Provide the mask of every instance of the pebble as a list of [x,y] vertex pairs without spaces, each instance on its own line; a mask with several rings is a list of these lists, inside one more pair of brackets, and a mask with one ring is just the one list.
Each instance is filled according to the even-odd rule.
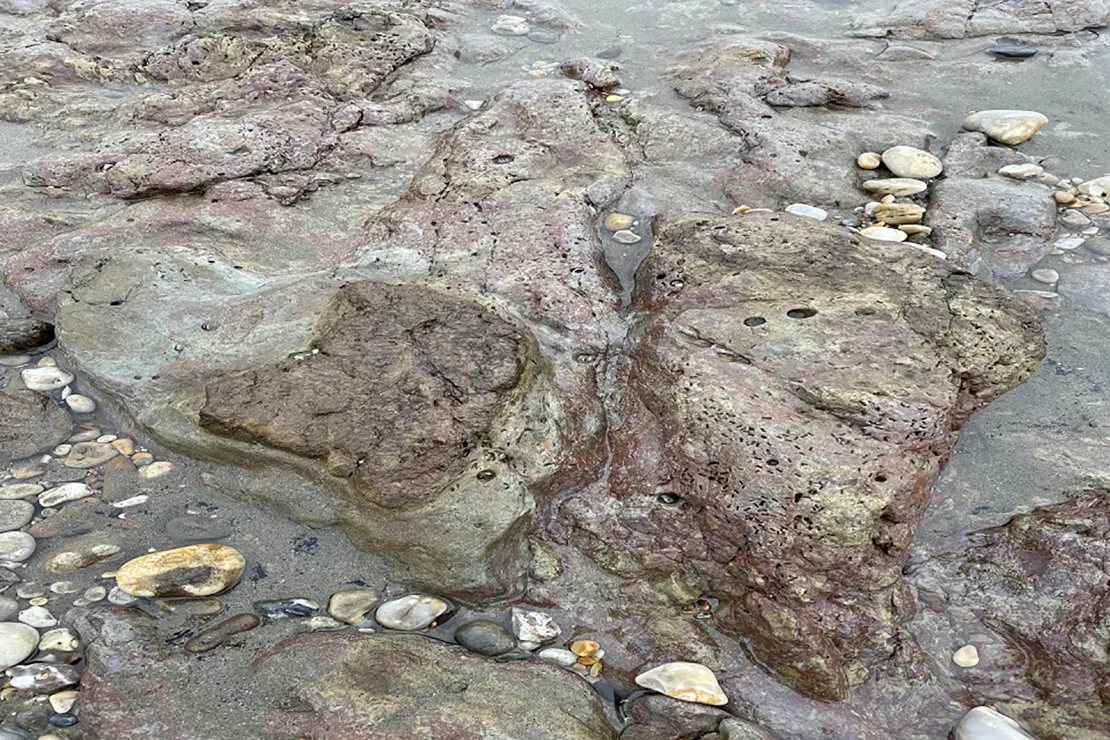
[[152,464],[154,460],[152,454],[148,452],[140,452],[133,455],[131,458],[133,464],[138,467],[146,466]]
[[1088,227],[1091,223],[1090,219],[1080,211],[1072,209],[1066,209],[1059,217],[1059,221],[1066,226],[1077,228]]
[[349,626],[326,615],[318,615],[305,620],[304,625],[307,630],[312,632],[325,631],[334,631],[343,629]]
[[[0,726],[0,740],[32,740],[31,736],[19,728],[14,728],[10,726]],[[42,740],[41,736],[38,740]]]
[[519,16],[507,15],[501,15],[490,29],[496,34],[510,36],[523,36],[529,34],[530,28],[525,18]]
[[274,621],[283,619],[312,617],[318,614],[321,606],[316,602],[302,597],[282,600],[261,601],[254,603],[254,609],[264,619],[268,621]]
[[528,650],[532,650],[544,643],[556,639],[561,633],[561,629],[551,615],[543,612],[530,610],[519,607],[513,607],[511,611],[511,621],[514,634],[521,642],[521,647]]
[[1044,173],[1043,167],[1029,162],[1024,164],[1016,164],[1004,166],[998,170],[999,173],[1010,178],[1021,180],[1029,179],[1040,175]]
[[186,514],[170,519],[163,527],[164,534],[172,541],[185,543],[210,542],[227,538],[233,533],[231,527],[218,520],[200,516]]
[[879,194],[889,194],[897,197],[908,196],[924,192],[927,188],[927,184],[919,179],[907,178],[887,178],[865,181],[862,185],[863,189],[869,192]]
[[50,584],[49,589],[52,593],[63,595],[74,593],[82,589],[71,581],[58,581]]
[[26,599],[30,599],[42,596],[46,592],[42,585],[32,581],[28,581],[18,585],[16,589],[16,593],[19,598]]
[[172,463],[165,461],[158,461],[139,468],[138,474],[141,479],[148,480],[153,479],[169,473],[173,467]]
[[1059,239],[1053,245],[1058,249],[1068,251],[1076,249],[1084,245],[1088,241],[1078,237],[1069,237],[1067,238]]
[[71,468],[91,468],[101,464],[118,455],[118,451],[108,443],[90,442],[81,442],[74,445],[69,454],[63,462],[64,466]]
[[86,414],[93,413],[97,407],[95,401],[91,398],[87,396],[79,394],[73,394],[65,397],[65,402],[72,412],[79,414]]
[[0,670],[5,670],[22,662],[35,652],[39,643],[39,634],[37,630],[27,624],[16,622],[0,622]]
[[95,495],[95,491],[83,483],[79,482],[72,482],[50,489],[39,495],[38,500],[41,507],[53,507],[63,503],[80,499]]
[[923,180],[937,177],[943,170],[943,164],[939,158],[927,151],[913,147],[905,146],[895,146],[884,151],[882,155],[882,163],[897,177]]
[[1104,198],[1110,195],[1110,175],[1106,175],[1101,177],[1079,183],[1078,186],[1079,191],[1087,195]]
[[19,689],[41,694],[53,693],[60,689],[75,685],[80,681],[80,675],[77,668],[71,665],[48,663],[32,663],[32,664],[13,666],[6,671],[12,686]]
[[814,219],[819,221],[823,221],[827,218],[828,214],[825,210],[814,206],[799,203],[795,203],[787,206],[784,210],[789,213]]
[[123,591],[117,586],[113,586],[107,595],[107,600],[112,604],[122,606],[133,604],[137,599]]
[[67,443],[65,444],[61,444],[57,446],[52,450],[52,454],[57,457],[65,457],[72,449],[72,445]]
[[135,452],[135,445],[132,439],[126,438],[112,440],[110,443],[121,455],[130,456]]
[[206,652],[220,646],[233,636],[254,629],[263,623],[258,615],[251,613],[242,613],[231,617],[198,633],[184,644],[184,649],[189,652],[194,653]]
[[43,491],[44,487],[38,484],[22,483],[17,483],[0,486],[0,500],[6,500],[23,498],[31,495],[35,495]]
[[80,643],[78,636],[71,630],[67,628],[50,629],[42,634],[38,650],[45,651],[73,652],[79,649]]
[[102,586],[93,586],[85,590],[81,597],[90,602],[97,602],[103,600],[107,597],[107,589]]
[[42,475],[45,471],[44,464],[50,461],[49,456],[45,460],[41,459],[35,460],[26,460],[13,463],[9,468],[9,472],[16,480],[25,480]]
[[559,34],[553,32],[543,31],[530,31],[527,34],[529,40],[535,43],[544,44],[555,44],[559,42],[560,38]]
[[612,235],[613,239],[623,244],[633,244],[641,241],[642,237],[630,230],[624,229],[617,231]]
[[1082,206],[1082,212],[1087,215],[1098,215],[1106,213],[1110,210],[1110,205],[1103,203],[1090,203]]
[[463,624],[455,630],[454,638],[457,643],[471,652],[489,656],[498,656],[509,652],[516,647],[516,642],[508,630],[495,622],[489,620],[479,619]]
[[7,596],[0,595],[0,622],[6,621],[11,617],[16,614],[19,609],[19,602]]
[[41,606],[32,606],[18,613],[19,621],[36,628],[45,628],[57,626],[58,621],[50,611]]
[[1060,277],[1059,273],[1052,269],[1043,268],[1039,269],[1035,269],[1030,273],[1032,278],[1038,282],[1051,285],[1057,283]]
[[471,110],[475,111],[480,110],[484,102],[483,100],[473,99],[463,100],[464,105]]
[[49,715],[48,722],[53,725],[59,727],[70,727],[78,723],[78,719],[75,715],[68,713],[57,713]]
[[538,652],[537,655],[540,659],[558,664],[568,668],[576,664],[579,656],[568,650],[559,648],[548,648]]
[[587,657],[592,655],[600,649],[599,643],[592,640],[580,640],[573,642],[570,646],[570,651],[580,657]]
[[449,610],[450,606],[443,600],[430,596],[414,594],[382,603],[375,612],[375,619],[382,626],[389,629],[410,631],[424,629]]
[[33,503],[17,499],[15,500],[0,500],[0,532],[6,532],[19,529],[32,520],[35,510]]
[[10,355],[0,357],[0,365],[8,367],[20,367],[29,363],[31,359],[30,355],[22,354]]
[[716,678],[712,671],[704,665],[690,662],[670,662],[635,676],[635,682],[642,687],[684,701],[719,706],[727,704],[729,700],[720,687]]
[[15,531],[0,533],[0,560],[15,562],[22,562],[31,556],[35,552],[36,544],[35,538],[24,532]]
[[952,660],[955,664],[961,667],[975,667],[979,662],[979,657],[977,649],[974,645],[966,645],[953,652]]
[[1102,256],[1110,256],[1110,239],[1100,237],[1086,240],[1085,239],[1084,246],[1093,253]]
[[1027,140],[1048,123],[1047,117],[1038,112],[1022,110],[987,110],[971,114],[963,121],[963,128],[972,131],[978,131],[999,142],[1011,146],[1019,144]]
[[924,216],[925,210],[922,206],[912,203],[883,203],[874,208],[874,217],[890,224],[915,224],[920,222]]
[[64,387],[74,380],[74,374],[57,367],[46,366],[24,369],[20,372],[25,386],[29,389],[37,391],[48,391],[60,389]]
[[1034,740],[1032,736],[1024,732],[1018,723],[990,707],[980,706],[972,709],[963,717],[957,726],[954,735],[956,740]]
[[49,702],[52,709],[57,713],[62,714],[67,713],[72,709],[79,697],[80,692],[75,690],[64,690],[50,695]]
[[96,440],[101,435],[101,431],[96,428],[89,428],[71,436],[68,441],[76,443],[79,442],[87,442]]
[[859,231],[861,235],[871,239],[892,242],[901,242],[907,239],[908,235],[903,231],[886,227],[870,226]]
[[129,561],[120,568],[116,575],[117,587],[129,595],[139,597],[188,596],[208,596],[224,591],[236,582],[245,567],[245,560],[239,552],[228,546],[209,544],[199,544],[149,554]]
[[617,231],[629,229],[633,225],[634,220],[633,216],[621,213],[615,212],[610,214],[604,219],[604,227],[610,231]]
[[77,550],[68,550],[57,553],[51,557],[47,564],[47,569],[54,574],[70,573],[103,561],[119,553],[121,548],[116,545],[101,543],[89,546],[86,542],[85,546]]
[[145,494],[141,494],[136,496],[131,497],[124,500],[112,503],[111,506],[115,508],[127,508],[145,503],[149,500],[149,496]]
[[932,233],[932,228],[921,224],[900,224],[898,229],[910,235],[919,234],[923,234],[927,236]]
[[333,594],[328,601],[327,612],[336,619],[347,624],[357,624],[365,620],[368,616],[382,601],[382,595],[379,590],[367,588],[342,590]]
[[857,165],[860,169],[869,170],[873,170],[878,168],[882,162],[881,155],[874,152],[863,152],[857,158]]

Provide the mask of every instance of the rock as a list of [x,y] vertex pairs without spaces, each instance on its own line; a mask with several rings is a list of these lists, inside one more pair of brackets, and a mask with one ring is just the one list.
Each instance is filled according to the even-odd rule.
[[516,642],[511,633],[499,624],[493,621],[480,619],[468,622],[455,629],[454,638],[457,643],[472,652],[489,656],[496,656],[505,654],[516,648]]
[[871,170],[877,169],[882,163],[881,155],[874,152],[863,152],[857,158],[857,165],[860,169]]
[[254,609],[264,620],[269,621],[311,617],[317,615],[320,610],[320,605],[313,600],[302,598],[293,598],[289,599],[259,601],[254,603]]
[[13,354],[22,352],[40,347],[50,343],[54,338],[54,326],[35,319],[0,318],[0,355]]
[[78,394],[71,394],[64,399],[66,404],[74,414],[88,414],[93,413],[96,409],[96,404],[94,400],[86,396]]
[[32,606],[18,613],[18,620],[35,628],[45,628],[52,627],[58,624],[58,621],[50,611],[41,606]]
[[513,36],[523,36],[529,34],[530,28],[525,18],[519,16],[507,15],[500,15],[491,29],[493,32],[500,35]]
[[912,203],[882,203],[875,207],[873,214],[876,219],[892,224],[919,224],[925,213],[925,209],[920,205]]
[[85,484],[80,482],[73,482],[54,487],[39,494],[38,500],[41,507],[55,507],[63,503],[96,495],[94,491]]
[[238,551],[226,546],[211,544],[200,544],[148,554],[127,562],[117,572],[116,579],[118,587],[128,595],[139,597],[192,596],[206,596],[219,593],[231,587],[237,581],[245,566],[245,561]]
[[20,603],[8,596],[0,595],[0,622],[4,622],[17,613]]
[[0,417],[5,421],[0,427],[0,465],[22,458],[53,447],[64,440],[72,431],[72,421],[67,413],[56,405],[46,396],[30,390],[0,390]]
[[328,616],[318,615],[304,621],[305,628],[309,631],[332,631],[346,629],[347,625]]
[[1091,219],[1080,211],[1073,209],[1066,209],[1059,215],[1059,222],[1066,226],[1074,228],[1082,228],[1091,225]]
[[45,651],[72,652],[77,651],[80,647],[80,642],[78,636],[71,630],[67,628],[50,629],[42,634],[38,650]]
[[988,706],[980,706],[972,709],[962,718],[955,730],[955,740],[1036,740],[1032,736],[1024,732],[1018,723]]
[[1059,273],[1055,270],[1044,268],[1036,269],[1030,273],[1032,278],[1038,282],[1051,285],[1057,283],[1060,277]]
[[[1088,250],[1097,255],[1104,256],[1110,256],[1110,239],[1103,237],[1090,238],[1092,239],[1080,240],[1081,244],[1075,246],[1084,246]],[[2,496],[3,488],[0,488],[0,496]]]
[[226,523],[203,516],[189,515],[175,516],[167,521],[163,527],[163,531],[167,538],[176,542],[190,543],[205,542],[212,542],[230,537],[234,530]]
[[907,146],[894,146],[883,152],[882,157],[883,164],[898,178],[925,180],[937,177],[943,171],[943,165],[940,159],[927,151]]
[[973,645],[965,645],[954,652],[952,656],[952,661],[957,665],[961,667],[975,667],[979,662],[979,657],[977,648]]
[[185,643],[184,649],[191,653],[204,653],[222,645],[235,635],[254,629],[263,623],[260,617],[252,613],[243,613],[228,618],[198,633]]
[[605,217],[604,224],[606,229],[613,232],[630,229],[634,222],[634,217],[630,215],[614,212]]
[[635,682],[643,687],[683,701],[719,706],[727,704],[728,698],[721,689],[713,672],[702,664],[688,662],[670,662],[636,675]]
[[527,35],[529,40],[541,44],[553,44],[558,43],[561,37],[558,33],[543,31],[530,31]]
[[612,237],[614,240],[623,244],[632,244],[640,242],[643,238],[641,236],[630,230],[625,229],[613,232]]
[[758,725],[733,717],[722,720],[718,728],[719,740],[778,740],[777,736],[768,730]]
[[24,532],[15,531],[0,533],[0,561],[22,562],[28,558],[34,553],[36,546],[35,538]]
[[717,740],[716,732],[721,722],[730,716],[726,711],[708,705],[679,701],[656,693],[646,693],[625,705],[630,722],[622,732],[621,740],[673,740],[677,738],[709,738]]
[[1077,188],[1080,192],[1084,194],[1101,198],[1105,198],[1110,195],[1110,175],[1106,175],[1101,177],[1085,181],[1079,184]]
[[999,174],[1015,179],[1024,180],[1036,177],[1044,173],[1043,167],[1029,163],[1021,164],[1005,165],[998,170]]
[[780,83],[763,95],[763,99],[770,105],[778,107],[806,107],[829,106],[852,107],[872,107],[875,102],[889,97],[889,92],[876,86],[852,80],[824,76],[801,79],[791,75],[784,83]]
[[824,221],[827,217],[827,212],[823,209],[808,205],[795,203],[787,206],[784,211],[789,213],[814,219],[818,221]]
[[13,666],[6,670],[11,685],[18,689],[38,694],[48,694],[78,683],[81,676],[76,667],[64,664],[32,663],[32,664]]
[[21,528],[32,520],[36,508],[30,502],[18,500],[0,500],[0,532],[7,532]]
[[60,691],[50,695],[49,699],[49,703],[52,709],[58,713],[68,713],[75,705],[81,693],[75,690]]
[[60,389],[66,386],[74,380],[73,374],[55,366],[39,366],[41,367],[28,368],[21,371],[21,376],[26,387],[31,390],[38,391],[50,391]]
[[47,571],[59,574],[73,572],[111,558],[119,553],[121,548],[117,545],[92,539],[78,538],[82,541],[67,543],[68,549],[53,554],[47,563]]
[[172,463],[165,461],[157,461],[140,467],[138,471],[139,477],[144,480],[151,480],[162,476],[172,471],[173,467]]
[[10,500],[23,498],[41,493],[45,489],[42,485],[26,483],[10,483],[0,487],[0,500]]
[[561,634],[561,629],[550,614],[515,606],[511,609],[511,616],[513,632],[520,641],[525,649],[534,649],[542,644],[555,639]]
[[537,655],[541,660],[549,661],[568,668],[575,665],[580,657],[568,650],[559,648],[546,648],[538,652]]
[[864,190],[879,195],[892,195],[898,197],[909,196],[924,192],[928,186],[925,182],[911,178],[889,178],[865,181],[862,185]]
[[581,81],[598,90],[606,90],[621,86],[621,81],[616,72],[619,66],[614,62],[604,60],[581,57],[564,62],[561,66],[562,73],[568,78]]
[[357,624],[367,619],[371,612],[375,610],[382,601],[382,594],[378,589],[360,588],[340,591],[333,594],[328,601],[327,610],[330,615],[341,622],[349,624]]
[[429,626],[441,616],[450,610],[450,606],[443,600],[430,596],[415,594],[388,601],[379,606],[375,613],[375,620],[382,626],[388,629],[410,631],[421,630]]
[[582,657],[587,657],[592,656],[597,653],[600,648],[599,643],[593,640],[577,640],[570,644],[570,651],[577,656]]
[[871,226],[860,230],[860,234],[865,237],[871,239],[888,242],[898,242],[905,241],[909,235],[900,230],[876,226]]
[[1048,123],[1048,119],[1042,114],[1033,111],[1013,110],[988,110],[971,114],[962,122],[965,130],[982,132],[995,141],[1011,146],[1019,144],[1027,140]]
[[39,634],[37,630],[30,626],[23,623],[13,622],[0,622],[0,670],[4,670],[23,662],[35,652],[39,644]]
[[91,468],[100,465],[117,456],[119,452],[111,444],[98,442],[81,442],[74,445],[63,462],[66,467],[75,468]]

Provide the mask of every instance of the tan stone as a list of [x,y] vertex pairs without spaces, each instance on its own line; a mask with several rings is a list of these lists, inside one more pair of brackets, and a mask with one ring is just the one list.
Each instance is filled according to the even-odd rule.
[[860,169],[871,170],[877,169],[882,162],[880,154],[873,152],[864,152],[859,155],[857,159],[857,165]]
[[605,229],[615,232],[621,230],[629,229],[633,224],[634,220],[632,216],[625,214],[615,212],[608,215],[604,222]]
[[874,213],[875,217],[889,224],[911,224],[920,223],[926,210],[922,206],[911,203],[883,203],[876,207]]
[[189,596],[206,596],[220,593],[234,584],[245,567],[245,560],[239,552],[230,547],[213,544],[199,544],[145,555],[128,562],[116,573],[117,586],[127,594],[138,597]]

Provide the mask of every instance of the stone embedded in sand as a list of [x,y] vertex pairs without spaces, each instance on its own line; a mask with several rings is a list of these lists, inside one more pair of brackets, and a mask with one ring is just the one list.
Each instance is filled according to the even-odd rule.
[[987,110],[974,113],[967,117],[963,123],[963,129],[982,132],[994,140],[1007,145],[1017,145],[1027,140],[1048,123],[1048,119],[1042,114],[1031,110]]
[[451,607],[444,601],[432,596],[414,594],[385,602],[376,610],[375,619],[380,625],[389,629],[410,631],[423,629],[429,626],[440,616],[447,612]]
[[709,668],[697,663],[679,661],[664,664],[638,675],[635,680],[637,684],[643,687],[683,701],[719,706],[727,704],[729,700],[720,687],[714,674]]
[[94,491],[82,482],[71,482],[50,489],[40,494],[38,500],[41,507],[54,507],[60,504],[95,495]]
[[80,679],[80,673],[75,666],[62,664],[32,663],[34,664],[15,666],[6,670],[10,683],[14,688],[38,694],[49,694],[63,688],[77,684]]
[[516,642],[511,633],[499,624],[490,620],[479,619],[464,624],[457,628],[454,634],[454,638],[457,643],[471,652],[489,656],[498,656],[509,652],[516,648]]
[[36,546],[36,540],[32,535],[21,531],[12,531],[10,532],[0,533],[0,560],[16,562],[21,562],[27,559],[34,553]]
[[632,244],[640,242],[643,237],[628,229],[623,229],[615,232],[612,236],[613,239],[623,244]]
[[379,590],[367,588],[342,590],[333,594],[328,601],[327,608],[328,613],[337,620],[350,624],[357,624],[365,619],[382,601],[382,595]]
[[914,195],[925,191],[928,187],[926,183],[918,179],[910,178],[888,178],[865,181],[862,185],[864,190],[880,195],[893,195],[897,197]]
[[974,645],[966,645],[953,652],[952,660],[955,664],[961,667],[975,667],[979,662],[979,657],[977,649]]
[[1043,167],[1030,163],[1014,164],[1001,167],[998,171],[998,173],[1013,179],[1024,180],[1035,177],[1044,173]]
[[117,585],[123,592],[136,597],[181,596],[206,596],[220,593],[234,584],[245,567],[245,560],[239,552],[230,547],[211,544],[200,544],[148,554],[130,561],[119,570],[116,576]]
[[857,165],[860,169],[871,170],[877,169],[882,162],[881,155],[874,152],[863,152],[857,158]]
[[632,216],[626,214],[614,212],[608,215],[604,222],[605,228],[614,232],[630,228],[633,224],[634,220]]
[[904,146],[895,146],[884,151],[882,155],[882,162],[897,178],[928,179],[938,176],[943,171],[943,165],[940,159],[931,153],[914,147]]
[[82,442],[74,445],[63,463],[66,467],[75,468],[91,468],[106,462],[120,453],[110,443],[90,442]]
[[0,670],[5,670],[20,663],[34,653],[39,644],[40,637],[37,630],[26,624],[15,622],[0,622]]

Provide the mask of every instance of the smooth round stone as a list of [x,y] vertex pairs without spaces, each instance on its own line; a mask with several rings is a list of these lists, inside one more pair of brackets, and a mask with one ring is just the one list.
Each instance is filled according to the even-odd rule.
[[904,146],[895,146],[884,151],[882,155],[882,163],[897,177],[923,180],[933,178],[941,174],[943,167],[941,160],[929,152],[914,147]]
[[362,588],[339,591],[333,594],[328,601],[327,612],[337,620],[349,624],[357,624],[365,620],[368,615],[382,602],[382,593],[376,589]]
[[72,726],[78,724],[78,719],[76,715],[68,713],[57,713],[49,715],[48,722],[52,725],[63,728]]
[[542,44],[556,44],[560,39],[560,35],[554,32],[540,31],[531,31],[526,35],[531,42]]
[[50,695],[49,700],[52,709],[59,714],[67,713],[73,708],[81,692],[75,690],[64,690]]
[[542,660],[555,663],[568,668],[575,665],[579,657],[569,650],[558,648],[548,648],[538,652],[537,656]]
[[1100,237],[1086,240],[1083,240],[1083,245],[1093,253],[1102,256],[1110,256],[1110,239]]
[[20,607],[19,602],[12,598],[7,596],[0,595],[0,622],[6,621],[18,612]]
[[820,221],[824,221],[828,215],[826,211],[820,208],[806,204],[796,203],[787,206],[784,210],[789,213],[813,219]]
[[325,615],[318,615],[305,620],[304,626],[309,632],[330,631],[345,629],[348,625]]
[[65,402],[72,412],[79,414],[86,414],[94,412],[97,409],[95,401],[91,398],[80,394],[73,394],[65,397]]
[[32,606],[18,613],[19,621],[36,628],[47,628],[56,626],[59,622],[50,611],[41,606]]
[[71,482],[48,490],[40,494],[38,498],[39,504],[43,507],[54,507],[60,504],[96,495],[94,491],[82,482]]
[[1048,123],[1047,117],[1040,113],[1034,111],[1004,110],[989,110],[973,113],[964,120],[962,128],[972,131],[978,131],[999,142],[1011,146],[1019,144],[1027,140]]
[[21,500],[0,500],[0,532],[6,532],[19,529],[32,520],[36,508],[29,502]]
[[101,430],[93,428],[76,433],[69,438],[69,441],[74,443],[94,441],[101,436]]
[[21,376],[26,387],[31,390],[40,391],[47,391],[56,390],[64,387],[74,380],[73,374],[60,368],[49,366],[29,368],[21,370]]
[[314,601],[303,598],[293,598],[284,600],[255,602],[254,609],[264,619],[268,621],[295,618],[304,618],[314,616],[320,611],[320,605]]
[[31,355],[21,354],[12,355],[0,356],[0,366],[11,367],[21,367],[29,363],[31,359]]
[[106,462],[120,453],[108,443],[90,442],[81,442],[75,444],[63,462],[64,466],[71,468],[91,468]]
[[515,36],[523,36],[529,34],[530,28],[525,18],[519,16],[507,15],[502,15],[497,20],[491,29],[495,33],[500,35]]
[[1033,736],[1024,732],[1016,721],[987,706],[980,706],[972,709],[962,718],[955,730],[955,740],[1034,740]]
[[1078,237],[1070,237],[1066,238],[1060,239],[1053,244],[1059,250],[1069,251],[1073,250],[1085,245],[1085,244],[1089,246],[1089,241]]
[[231,527],[220,521],[194,515],[182,515],[171,519],[164,525],[163,530],[168,539],[183,543],[210,542],[227,538],[233,533]]
[[856,164],[860,169],[869,170],[873,170],[878,168],[882,162],[881,156],[879,153],[871,152],[865,152],[860,154],[857,158]]
[[31,535],[24,532],[15,531],[0,533],[0,560],[15,562],[22,562],[28,558],[34,553],[36,546],[36,541]]
[[16,622],[0,622],[0,670],[5,670],[21,663],[37,650],[39,643],[39,634],[37,630],[27,624]]
[[509,652],[516,647],[516,641],[510,632],[495,622],[488,620],[474,620],[457,628],[454,634],[454,639],[458,644],[472,652],[489,656],[498,656]]
[[210,596],[224,591],[236,582],[245,567],[245,560],[239,552],[230,547],[212,544],[200,544],[147,554],[123,564],[116,575],[117,586],[125,593],[137,597],[195,596]]
[[19,689],[40,694],[48,694],[78,683],[80,678],[78,669],[69,664],[33,663],[11,667],[7,672],[12,686]]
[[929,235],[932,231],[931,227],[920,224],[913,223],[911,224],[900,224],[898,229],[910,235],[919,234]]
[[104,600],[107,596],[107,589],[102,586],[93,586],[85,590],[81,597],[90,602],[96,602]]
[[954,652],[952,659],[955,664],[961,667],[975,667],[979,662],[979,657],[977,649],[974,645],[965,645]]
[[898,197],[910,196],[923,192],[927,189],[927,184],[919,179],[907,178],[887,178],[865,181],[862,185],[863,189],[869,192],[881,195],[892,195]]
[[411,631],[424,629],[449,610],[450,606],[443,600],[430,596],[414,594],[382,603],[375,612],[375,620],[382,626],[389,629]]
[[999,174],[1015,179],[1024,180],[1038,176],[1044,173],[1043,167],[1030,163],[1003,166],[998,170]]
[[223,644],[234,635],[254,629],[263,623],[261,618],[254,613],[242,613],[228,618],[219,623],[200,632],[185,643],[184,650],[193,653],[200,653],[209,651]]
[[72,445],[67,443],[68,444],[62,444],[57,446],[52,450],[52,454],[57,457],[63,457],[67,455],[72,449]]
[[1054,193],[1054,199],[1058,204],[1065,205],[1069,205],[1077,202],[1076,198],[1072,193],[1065,191],[1058,191]]
[[32,736],[20,729],[8,726],[0,726],[0,740],[32,740]]
[[1060,275],[1056,270],[1044,268],[1036,269],[1030,273],[1032,278],[1038,282],[1051,285],[1055,284],[1059,281]]
[[172,462],[164,461],[158,461],[139,468],[138,474],[141,479],[148,480],[157,478],[170,472],[173,468]]
[[1090,218],[1078,210],[1068,209],[1063,212],[1059,217],[1059,221],[1066,226],[1077,228],[1087,227],[1091,224]]
[[18,499],[37,494],[43,491],[44,487],[38,484],[24,483],[17,483],[0,486],[0,500]]
[[634,223],[634,218],[630,215],[616,212],[610,214],[605,218],[604,227],[610,231],[628,230]]
[[130,595],[123,591],[117,586],[113,586],[109,591],[107,595],[107,599],[111,604],[123,606],[129,605],[137,601],[135,597]]
[[890,242],[900,242],[904,241],[909,237],[906,233],[898,229],[893,229],[885,227],[872,226],[863,229],[859,232],[861,235],[871,239]]
[[612,236],[614,240],[623,244],[633,244],[641,241],[642,237],[630,230],[625,229],[614,232]]
[[1078,190],[1084,194],[1096,197],[1104,198],[1110,195],[1110,174],[1104,176],[1083,182],[1078,185]]
[[641,674],[635,678],[635,682],[642,687],[683,701],[718,706],[727,704],[728,700],[712,671],[705,666],[697,663],[679,661],[664,664]]

